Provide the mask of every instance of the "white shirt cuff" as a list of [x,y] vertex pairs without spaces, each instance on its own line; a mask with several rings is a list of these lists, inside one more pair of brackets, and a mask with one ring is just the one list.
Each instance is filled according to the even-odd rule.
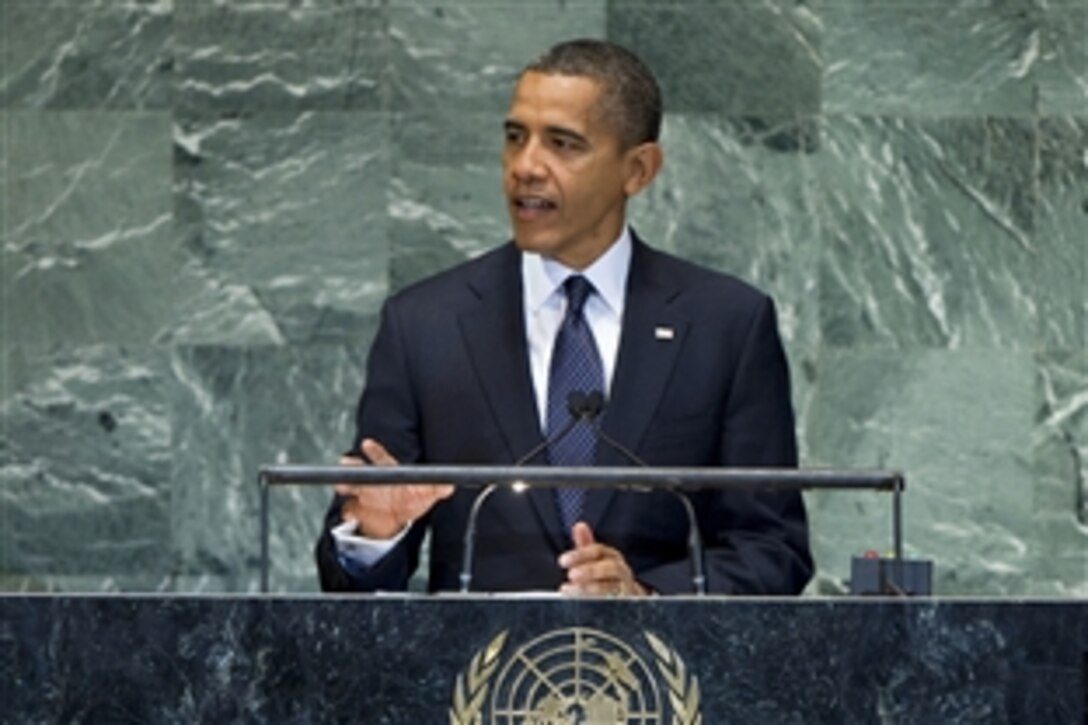
[[371,567],[383,558],[406,534],[411,525],[405,527],[391,539],[372,539],[358,535],[357,521],[350,519],[345,519],[342,523],[332,528],[331,533],[336,545],[338,555],[342,563],[348,563],[363,567]]

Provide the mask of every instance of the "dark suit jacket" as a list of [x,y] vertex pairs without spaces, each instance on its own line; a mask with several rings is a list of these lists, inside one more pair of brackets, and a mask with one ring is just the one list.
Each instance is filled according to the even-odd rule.
[[[796,446],[787,367],[771,299],[746,284],[654,250],[635,239],[620,344],[611,390],[600,424],[605,431],[653,466],[796,466]],[[354,451],[363,437],[378,439],[402,462],[461,464],[512,463],[542,441],[527,352],[519,251],[508,243],[490,253],[414,285],[387,301],[369,359],[366,384],[359,404]],[[799,493],[699,493],[691,495],[704,539],[708,591],[722,593],[781,594],[798,593],[812,575],[804,508]],[[570,546],[568,534],[561,529],[552,490],[536,490],[523,495],[500,490],[485,503],[479,518],[473,590],[555,590],[565,578],[555,559]],[[691,569],[686,546],[688,522],[681,504],[665,493],[590,491],[584,516],[599,540],[622,551],[639,580],[660,593],[691,592]],[[361,578],[353,578],[340,566],[329,528],[340,522],[340,500],[333,500],[316,553],[324,590],[403,589],[416,566],[425,529],[431,529],[429,589],[457,590],[466,517],[476,492],[462,489],[415,523],[402,542]],[[596,459],[602,465],[630,465],[621,455],[602,443]],[[673,328],[672,340],[657,339],[656,327]]]

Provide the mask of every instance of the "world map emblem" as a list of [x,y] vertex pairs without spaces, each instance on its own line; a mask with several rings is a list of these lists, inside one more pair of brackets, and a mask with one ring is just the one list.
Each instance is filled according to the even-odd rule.
[[507,647],[509,630],[502,631],[472,657],[466,669],[456,679],[449,716],[450,725],[554,725],[634,723],[645,725],[687,725],[702,722],[699,712],[699,690],[697,678],[689,673],[681,657],[657,636],[646,630],[642,634],[644,657],[630,643],[601,630],[584,627],[551,630],[515,648]]

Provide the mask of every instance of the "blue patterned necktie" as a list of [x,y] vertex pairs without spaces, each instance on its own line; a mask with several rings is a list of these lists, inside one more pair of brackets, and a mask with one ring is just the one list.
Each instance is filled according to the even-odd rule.
[[[552,353],[548,390],[547,433],[549,437],[556,436],[569,423],[571,416],[568,406],[568,398],[571,392],[604,392],[604,384],[602,362],[591,330],[584,316],[584,306],[588,297],[594,292],[593,286],[584,276],[576,275],[568,278],[564,283],[564,290],[567,297],[567,310],[556,337]],[[587,466],[593,464],[598,438],[591,422],[583,421],[575,426],[565,437],[549,446],[549,462],[557,466]],[[579,488],[556,488],[557,503],[562,524],[567,532],[582,515],[585,491]]]

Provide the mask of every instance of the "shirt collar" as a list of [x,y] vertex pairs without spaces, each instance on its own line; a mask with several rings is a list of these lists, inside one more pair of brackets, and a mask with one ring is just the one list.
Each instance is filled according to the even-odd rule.
[[580,273],[589,280],[604,303],[614,314],[621,315],[625,300],[626,284],[632,253],[632,241],[629,227],[625,224],[619,237],[600,257],[584,270],[573,270],[552,259],[544,257],[536,253],[522,252],[522,271],[526,302],[529,311],[535,313],[540,310],[559,289],[567,278]]

